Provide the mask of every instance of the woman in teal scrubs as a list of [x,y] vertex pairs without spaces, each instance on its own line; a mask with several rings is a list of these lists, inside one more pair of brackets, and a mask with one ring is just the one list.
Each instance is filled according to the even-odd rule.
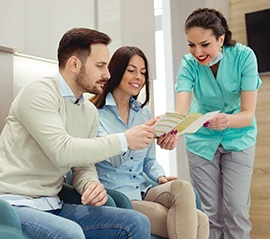
[[185,29],[190,53],[183,56],[177,76],[175,88],[177,93],[176,106],[176,112],[183,114],[191,112],[199,112],[204,114],[213,111],[220,110],[219,114],[204,124],[202,128],[194,134],[186,135],[186,146],[192,183],[198,190],[203,202],[203,208],[210,220],[210,239],[237,238],[250,239],[251,223],[249,219],[250,199],[249,192],[255,154],[255,147],[257,132],[255,113],[257,97],[257,91],[261,83],[258,73],[256,56],[250,48],[234,41],[231,37],[232,34],[228,27],[227,21],[221,13],[213,9],[204,8],[196,10],[190,14],[185,23]]

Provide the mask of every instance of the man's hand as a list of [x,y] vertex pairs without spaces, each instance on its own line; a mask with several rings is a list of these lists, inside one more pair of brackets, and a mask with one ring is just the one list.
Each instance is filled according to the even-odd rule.
[[97,181],[92,181],[88,186],[82,195],[81,200],[82,198],[82,204],[90,204],[95,206],[99,206],[104,205],[107,201],[108,198],[107,193],[104,187],[104,185]]
[[159,120],[161,116],[157,116],[157,117],[151,119],[144,123],[144,125],[152,126]]
[[146,148],[152,141],[155,136],[155,131],[153,127],[145,124],[141,125],[135,126],[126,131],[125,134],[127,140],[128,148],[132,150],[138,150]]

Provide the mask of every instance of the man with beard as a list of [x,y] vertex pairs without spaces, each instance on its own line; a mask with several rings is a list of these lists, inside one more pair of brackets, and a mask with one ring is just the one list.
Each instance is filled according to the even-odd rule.
[[[107,202],[107,195],[103,185],[99,183],[94,164],[107,158],[123,153],[129,149],[137,150],[147,147],[154,137],[153,122],[132,128],[122,133],[96,138],[98,127],[98,113],[94,105],[88,100],[84,100],[83,93],[100,94],[106,82],[110,77],[107,65],[109,61],[109,51],[107,46],[111,40],[106,34],[94,30],[83,28],[75,28],[66,32],[59,43],[58,52],[59,71],[55,76],[37,80],[26,85],[19,93],[13,102],[0,139],[0,198],[9,202],[18,213],[24,233],[31,238],[47,239],[56,238],[70,239],[91,238],[150,238],[150,227],[148,219],[143,215],[135,211],[110,207],[99,207]],[[82,205],[68,204],[61,201],[58,197],[65,175],[71,168],[73,172],[73,184],[76,190],[81,194]]]

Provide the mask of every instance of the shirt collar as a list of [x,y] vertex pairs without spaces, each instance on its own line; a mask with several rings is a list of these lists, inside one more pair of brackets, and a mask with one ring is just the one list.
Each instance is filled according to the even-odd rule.
[[[109,92],[106,97],[105,105],[109,106],[113,106],[117,107],[116,104],[116,103],[111,92]],[[130,99],[130,105],[131,109],[135,111],[136,112],[138,112],[141,107],[141,104],[132,97]]]
[[84,102],[84,98],[82,94],[78,99],[77,99],[68,85],[64,79],[60,72],[59,71],[56,75],[56,77],[58,81],[59,86],[61,94],[65,100],[69,101],[70,102],[75,104],[79,104]]

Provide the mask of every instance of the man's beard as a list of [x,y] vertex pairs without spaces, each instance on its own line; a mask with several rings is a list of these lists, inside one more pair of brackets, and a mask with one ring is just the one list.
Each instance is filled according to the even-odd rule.
[[77,85],[83,92],[84,93],[86,92],[92,94],[100,95],[103,91],[101,88],[94,85],[89,80],[85,72],[85,66],[82,66],[80,71],[78,75],[77,75],[75,80]]

